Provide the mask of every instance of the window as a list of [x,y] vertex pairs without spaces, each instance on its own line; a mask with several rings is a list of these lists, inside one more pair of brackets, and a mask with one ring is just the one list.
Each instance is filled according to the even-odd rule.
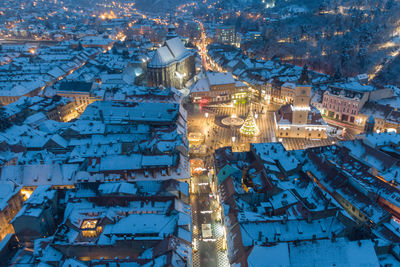
[[96,220],[84,220],[81,226],[81,229],[94,229],[96,226],[98,221]]
[[88,237],[86,238],[95,237],[97,236],[97,232],[93,230],[86,230],[82,231],[82,233],[83,237]]

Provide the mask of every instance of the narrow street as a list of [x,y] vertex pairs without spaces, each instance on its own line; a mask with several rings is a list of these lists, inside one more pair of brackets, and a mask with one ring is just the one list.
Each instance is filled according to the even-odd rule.
[[[192,185],[191,200],[193,218],[193,266],[208,266],[212,267],[219,266],[229,266],[226,252],[223,247],[224,239],[219,209],[219,205],[215,197],[212,193],[209,182],[208,172],[205,171],[201,174],[192,176]],[[210,224],[211,228],[212,236],[206,238],[202,233],[202,224]]]

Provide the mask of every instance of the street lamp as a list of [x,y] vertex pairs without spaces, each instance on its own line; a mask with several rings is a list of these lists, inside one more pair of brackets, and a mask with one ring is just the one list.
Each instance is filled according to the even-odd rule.
[[254,117],[256,118],[254,119],[258,119],[258,113],[255,113]]
[[232,142],[234,143],[236,139],[236,137],[234,136],[232,136]]
[[209,115],[206,111],[205,116],[207,119]]

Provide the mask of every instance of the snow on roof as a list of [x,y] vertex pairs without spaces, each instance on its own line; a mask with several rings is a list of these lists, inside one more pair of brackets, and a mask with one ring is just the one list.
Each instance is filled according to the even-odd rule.
[[289,258],[289,251],[287,243],[279,243],[274,246],[270,246],[266,247],[257,245],[253,247],[248,257],[247,261],[250,267],[271,267],[276,266],[285,267],[289,267],[291,266]]
[[159,103],[133,102],[129,103],[125,102],[97,101],[87,107],[83,114],[81,115],[80,120],[97,121],[103,120],[109,122],[121,123],[123,121],[136,121],[138,122],[143,121],[150,122],[148,121],[159,122],[173,122],[179,113],[179,104],[173,103]]
[[104,183],[100,185],[98,189],[101,194],[129,194],[133,195],[137,193],[137,188],[135,184],[124,182],[119,182],[117,183]]
[[16,187],[13,183],[9,182],[1,182],[0,187],[0,210],[2,210],[7,207],[8,203],[8,202],[12,197],[20,192],[21,188],[22,187]]
[[167,65],[174,60],[174,57],[168,48],[164,46],[157,49],[153,56],[151,61],[149,65],[152,67],[159,67]]
[[[80,261],[75,259],[69,258],[67,259],[66,259],[62,265],[62,267],[87,267],[87,265]],[[123,266],[123,264],[119,264],[122,266]]]
[[275,210],[284,207],[289,206],[299,201],[289,190],[285,190],[271,197],[270,200],[269,200],[272,206]]
[[284,223],[280,221],[272,221],[263,223],[259,222],[248,222],[250,223],[243,222],[240,224],[243,246],[250,246],[261,237],[261,241],[265,241],[267,239],[272,242],[278,238],[282,242],[300,240],[311,240],[315,234],[316,239],[323,238],[330,238],[332,233],[338,234],[346,228],[336,217],[328,217],[311,221],[310,223],[304,220],[289,220]]
[[38,205],[43,204],[46,200],[47,199],[53,199],[56,193],[56,191],[51,189],[51,185],[41,185],[36,188],[29,198],[29,199],[26,200],[24,204]]
[[294,154],[286,150],[281,143],[259,143],[257,144],[252,144],[252,149],[256,155],[260,157],[261,160],[266,162],[277,161],[286,173],[292,171],[298,167],[300,163]]
[[183,44],[179,37],[175,37],[166,41],[166,45],[169,49],[175,58],[178,59],[182,58],[186,53],[187,55],[187,50]]
[[201,78],[203,79],[199,79],[191,88],[191,92],[209,92],[210,90],[209,84],[207,79],[205,78]]
[[328,240],[317,240],[313,242],[307,241],[296,245],[292,243],[289,243],[290,258],[291,266],[295,267],[312,266],[336,266],[340,267],[353,266],[380,266],[378,258],[375,252],[373,241],[369,240],[349,241],[341,238],[334,241]]
[[385,133],[374,133],[363,136],[363,139],[368,141],[373,147],[379,146],[388,145],[391,143],[398,144],[400,144],[400,135],[393,132],[387,132]]
[[370,92],[375,90],[376,88],[370,85],[363,85],[358,82],[353,80],[354,81],[351,81],[343,83],[334,83],[332,86],[332,87],[339,88],[351,91],[360,92]]
[[162,67],[167,65],[171,63],[172,62],[181,60],[189,54],[188,50],[185,47],[179,37],[175,37],[177,38],[173,38],[166,41],[165,46],[159,47],[153,55],[151,60],[149,64],[149,67]]
[[230,84],[234,84],[235,82],[234,77],[233,79],[232,73],[228,72],[223,73],[215,72],[207,72],[206,74],[210,85],[217,85]]
[[65,148],[68,146],[68,141],[66,140],[58,134],[56,134],[52,136],[50,140],[54,141],[56,143],[62,147]]
[[[108,235],[114,235],[131,233],[134,234],[155,234],[154,239],[164,239],[168,234],[172,234],[176,226],[176,217],[169,216],[156,214],[131,214],[112,225],[105,225],[103,234]],[[148,237],[145,238],[148,239]]]
[[[41,255],[40,260],[43,262],[59,262],[61,261],[63,257],[63,253],[49,245],[44,249],[44,250]],[[71,265],[70,267],[72,267]]]
[[296,87],[295,83],[285,82],[286,83],[282,84],[282,87],[291,88],[291,89],[295,89]]
[[[68,177],[63,177],[63,173],[61,170],[61,164],[39,164],[37,165],[15,165],[3,166],[1,174],[1,181],[6,181],[11,180],[19,184],[23,184],[25,186],[33,186],[54,184],[58,185],[69,184],[73,184],[74,180],[67,180]],[[76,165],[70,164],[68,168],[76,169]]]
[[150,166],[173,166],[173,157],[170,155],[143,155],[142,158],[142,165],[143,167]]
[[108,156],[101,158],[100,166],[100,170],[102,171],[113,170],[132,170],[141,169],[142,167],[141,161],[142,159],[142,155],[140,154],[133,154],[131,155],[114,155]]

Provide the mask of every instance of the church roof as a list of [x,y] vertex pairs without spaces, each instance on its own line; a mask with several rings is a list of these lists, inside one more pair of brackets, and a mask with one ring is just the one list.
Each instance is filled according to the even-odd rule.
[[188,52],[184,45],[180,39],[179,37],[175,37],[175,38],[167,40],[166,43],[166,45],[171,52],[177,60],[181,59],[184,55],[185,56]]
[[185,46],[183,44],[179,37],[175,37],[177,38],[173,38],[166,41],[165,46],[158,48],[154,54],[149,64],[150,67],[160,67],[165,66],[169,64],[174,61],[178,61],[182,59],[188,55],[189,53]]
[[164,46],[157,49],[152,58],[149,65],[152,66],[156,67],[157,66],[163,66],[168,64],[174,60],[174,56],[173,56],[168,48]]

